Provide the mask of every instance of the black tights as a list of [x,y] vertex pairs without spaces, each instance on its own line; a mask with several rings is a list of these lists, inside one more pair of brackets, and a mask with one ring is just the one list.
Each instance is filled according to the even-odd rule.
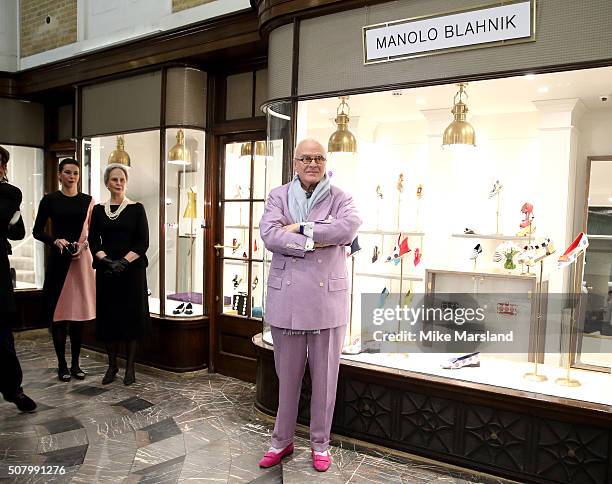
[[75,369],[79,368],[79,360],[82,343],[83,331],[83,323],[75,322],[60,321],[58,322],[53,322],[51,326],[51,330],[54,346],[58,361],[59,369],[67,369],[67,364],[65,358],[66,335],[70,335],[71,349],[71,367]]
[[[134,340],[127,340],[125,341],[127,357],[126,362],[126,374],[134,374],[134,367],[135,355],[137,346],[137,342]],[[117,361],[117,357],[120,341],[108,341],[106,345],[108,356],[108,360],[109,368],[118,368]]]

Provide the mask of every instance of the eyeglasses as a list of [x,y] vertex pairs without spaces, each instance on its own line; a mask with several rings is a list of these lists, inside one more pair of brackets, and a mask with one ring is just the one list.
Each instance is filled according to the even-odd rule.
[[324,164],[326,160],[325,156],[319,155],[315,155],[314,157],[312,156],[305,155],[300,157],[296,157],[295,159],[301,162],[304,166],[308,166],[309,165],[314,161],[319,166]]

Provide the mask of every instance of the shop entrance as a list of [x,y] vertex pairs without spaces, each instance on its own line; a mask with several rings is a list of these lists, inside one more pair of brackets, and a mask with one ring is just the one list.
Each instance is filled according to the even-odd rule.
[[219,160],[220,174],[218,186],[218,217],[219,223],[215,241],[216,271],[217,281],[215,291],[216,332],[216,371],[230,370],[237,377],[249,380],[253,378],[256,355],[250,339],[262,330],[264,291],[264,248],[259,233],[259,221],[263,213],[266,193],[266,150],[265,133],[222,137],[220,141]]

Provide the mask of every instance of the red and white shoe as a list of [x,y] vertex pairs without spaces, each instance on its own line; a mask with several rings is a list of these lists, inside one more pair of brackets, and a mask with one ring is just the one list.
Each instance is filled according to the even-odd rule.
[[578,235],[566,250],[558,259],[558,269],[561,269],[575,262],[577,258],[581,253],[585,251],[589,244],[587,236],[582,232],[578,234]]
[[259,466],[263,468],[268,468],[276,465],[280,463],[283,457],[287,456],[292,454],[294,450],[294,444],[290,443],[287,447],[285,447],[282,451],[278,452],[269,451],[265,453],[263,457],[259,462]]

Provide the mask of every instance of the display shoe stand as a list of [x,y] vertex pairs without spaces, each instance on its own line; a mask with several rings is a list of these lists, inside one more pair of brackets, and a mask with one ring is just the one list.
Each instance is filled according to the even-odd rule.
[[545,254],[535,260],[534,262],[539,263],[540,267],[537,299],[537,314],[535,327],[534,348],[534,367],[533,372],[529,372],[523,375],[525,379],[531,381],[540,382],[547,381],[548,377],[538,373],[539,359],[540,337],[541,332],[542,310],[543,284],[543,271],[544,261],[548,256],[552,255],[554,251],[549,253],[548,250]]
[[[556,384],[567,387],[577,387],[581,385],[580,381],[571,377],[572,358],[577,340],[576,330],[577,326],[576,318],[580,311],[581,294],[579,291],[574,297],[572,303],[569,320],[569,324],[565,324],[562,317],[562,351],[564,348],[564,356],[563,365],[565,368],[566,375],[555,380]],[[572,263],[574,270],[572,289],[576,290],[578,277],[578,269],[581,265],[577,264],[581,257],[584,257],[584,250],[582,250]]]

